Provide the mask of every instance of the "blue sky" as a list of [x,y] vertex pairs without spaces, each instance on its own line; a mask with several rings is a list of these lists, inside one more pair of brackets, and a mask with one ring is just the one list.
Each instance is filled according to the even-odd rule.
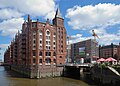
[[3,56],[4,52],[11,41],[14,37],[18,30],[21,30],[22,23],[27,19],[27,15],[30,14],[31,18],[35,21],[38,17],[39,19],[39,21],[45,22],[48,17],[51,21],[54,18],[55,12],[58,6],[64,19],[65,26],[67,30],[67,34],[72,37],[71,38],[70,43],[72,43],[84,40],[91,38],[93,39],[91,30],[93,30],[94,29],[100,39],[97,39],[98,43],[102,45],[107,45],[112,43],[117,44],[120,42],[120,1],[118,0],[19,0],[0,0],[0,40],[1,38],[0,45],[1,48],[0,53],[1,51],[0,59],[3,59]]

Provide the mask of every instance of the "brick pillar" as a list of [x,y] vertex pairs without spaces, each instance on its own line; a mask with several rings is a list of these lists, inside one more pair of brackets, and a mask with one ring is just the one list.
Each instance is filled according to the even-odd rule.
[[36,37],[36,64],[39,65],[39,30],[37,30]]

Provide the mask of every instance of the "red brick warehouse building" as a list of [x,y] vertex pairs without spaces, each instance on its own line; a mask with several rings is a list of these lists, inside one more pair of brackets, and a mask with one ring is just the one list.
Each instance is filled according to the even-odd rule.
[[118,59],[118,55],[119,51],[118,50],[119,46],[112,43],[110,44],[112,45],[100,46],[99,47],[99,57],[101,58],[105,58],[106,59],[110,57],[117,59]]
[[[22,26],[22,32],[20,33],[18,32],[15,37],[15,38],[11,43],[11,44],[6,52],[5,51],[4,58],[5,62],[6,62],[12,66],[10,67],[14,70],[18,71],[27,75],[31,78],[39,78],[51,76],[60,76],[62,73],[63,68],[61,67],[56,66],[58,65],[65,64],[66,52],[66,30],[64,26],[64,20],[62,17],[59,9],[57,9],[55,16],[55,17],[53,20],[53,24],[50,24],[49,19],[47,19],[46,23],[41,22],[37,19],[36,23],[32,21],[29,15],[28,16],[28,20],[27,22],[25,21]],[[7,61],[8,60],[10,61]]]

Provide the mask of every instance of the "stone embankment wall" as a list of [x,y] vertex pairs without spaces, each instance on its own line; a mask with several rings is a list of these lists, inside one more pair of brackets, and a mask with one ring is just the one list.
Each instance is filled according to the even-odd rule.
[[93,80],[99,83],[104,84],[117,84],[115,83],[119,82],[120,78],[120,76],[118,76],[110,70],[107,68],[93,67],[93,69],[91,71],[91,75]]
[[33,65],[34,66],[26,66],[18,65],[20,66],[16,65],[18,66],[12,65],[11,68],[11,70],[13,70],[28,77],[31,78],[42,78],[53,77],[62,76],[63,74],[63,67],[51,66],[50,65],[46,66],[39,66],[41,65],[37,66]]

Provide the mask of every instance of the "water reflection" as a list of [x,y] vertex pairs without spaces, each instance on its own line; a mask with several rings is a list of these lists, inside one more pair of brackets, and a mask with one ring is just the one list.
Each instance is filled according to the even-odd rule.
[[24,78],[23,76],[19,75],[15,72],[9,70],[5,70],[3,66],[2,68],[0,65],[0,86],[91,86],[87,83],[83,82],[84,81],[69,78],[61,77],[57,78],[59,77],[55,78],[40,79],[32,79]]

